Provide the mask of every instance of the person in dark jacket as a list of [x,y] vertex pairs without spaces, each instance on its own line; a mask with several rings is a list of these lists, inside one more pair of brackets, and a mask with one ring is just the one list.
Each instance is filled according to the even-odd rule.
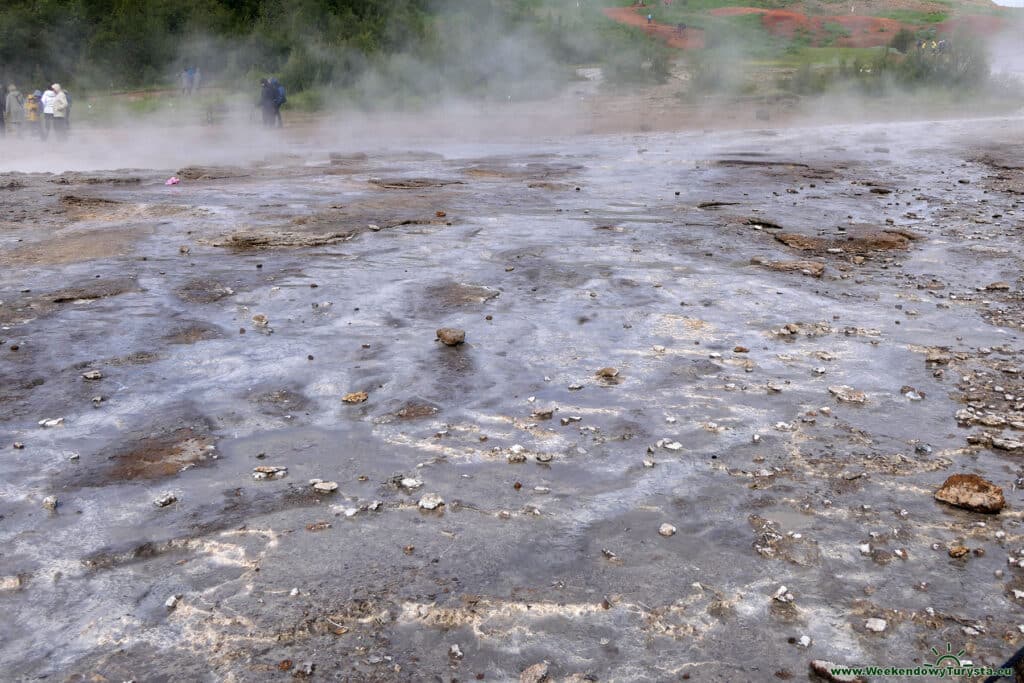
[[260,110],[262,123],[265,127],[272,127],[275,123],[275,114],[276,108],[274,102],[276,98],[276,94],[273,87],[266,78],[260,80],[261,89],[259,98],[256,105]]
[[283,128],[283,122],[280,109],[287,101],[285,89],[283,85],[275,78],[271,78],[269,82],[272,91],[274,110],[274,125],[279,128]]

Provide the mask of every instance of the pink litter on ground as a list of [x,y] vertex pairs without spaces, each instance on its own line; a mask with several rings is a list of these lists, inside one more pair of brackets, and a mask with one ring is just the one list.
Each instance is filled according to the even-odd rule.
[[165,185],[169,186],[176,185],[180,183],[180,179],[177,177],[172,177],[165,181]]

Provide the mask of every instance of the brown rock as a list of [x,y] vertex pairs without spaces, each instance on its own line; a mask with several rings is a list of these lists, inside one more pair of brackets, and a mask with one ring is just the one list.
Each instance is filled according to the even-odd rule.
[[829,661],[821,660],[814,660],[810,662],[810,668],[811,672],[821,679],[835,683],[865,683],[865,679],[862,677],[844,674],[833,674],[831,670],[836,669],[846,668],[845,665],[837,664]]
[[551,680],[548,670],[549,668],[549,662],[545,661],[533,665],[524,670],[520,677],[520,683],[544,683]]
[[941,502],[973,511],[987,513],[998,513],[1005,505],[1005,499],[1001,488],[974,474],[956,474],[949,477],[933,496]]
[[1010,289],[1010,285],[1006,282],[1001,281],[997,281],[989,284],[985,286],[985,290],[990,291],[1006,291]]
[[597,377],[608,379],[611,379],[617,377],[619,373],[618,369],[611,367],[605,367],[600,369],[595,373]]
[[348,404],[358,404],[364,402],[369,398],[367,392],[353,392],[345,395],[342,399],[342,401]]
[[764,267],[768,269],[780,272],[798,272],[811,277],[821,277],[825,269],[825,264],[813,261],[804,260],[788,261],[771,261],[759,257],[751,258],[750,264]]
[[436,331],[437,338],[443,343],[448,346],[456,346],[465,342],[465,330],[454,328],[441,328]]
[[957,544],[949,547],[948,553],[951,558],[961,558],[965,556],[969,553],[969,549],[963,545]]

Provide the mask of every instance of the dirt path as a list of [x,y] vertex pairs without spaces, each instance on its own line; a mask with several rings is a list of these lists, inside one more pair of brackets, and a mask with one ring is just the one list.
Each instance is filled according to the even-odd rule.
[[647,9],[632,7],[615,7],[603,9],[604,14],[614,21],[626,25],[644,28],[649,34],[662,40],[672,47],[687,50],[704,48],[705,44],[703,30],[694,28],[687,28],[681,35],[674,26],[657,22],[648,23],[646,15],[637,14],[637,9]]

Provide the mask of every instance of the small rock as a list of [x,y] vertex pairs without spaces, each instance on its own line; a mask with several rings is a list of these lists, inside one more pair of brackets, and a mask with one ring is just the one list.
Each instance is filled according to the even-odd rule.
[[287,475],[287,467],[279,466],[259,466],[254,468],[252,476],[256,480],[281,479]]
[[267,327],[269,324],[269,318],[264,314],[257,314],[253,315],[251,319],[253,324],[257,327]]
[[457,644],[452,644],[449,649],[449,656],[454,659],[462,659],[464,655],[459,645]]
[[948,555],[952,558],[957,559],[964,557],[969,553],[969,549],[963,545],[957,544],[950,547],[948,551]]
[[518,464],[526,462],[527,458],[526,454],[521,451],[514,451],[514,450],[506,455],[508,462],[514,464]]
[[368,398],[367,392],[352,392],[354,393],[349,393],[342,397],[342,401],[348,404],[357,404],[365,402]]
[[786,586],[783,585],[778,588],[772,596],[773,600],[784,603],[791,603],[796,599]]
[[655,467],[656,462],[652,459],[644,459],[643,462],[643,466],[646,468],[651,468]]
[[812,643],[812,639],[806,635],[802,635],[799,639],[797,643],[798,646],[805,649],[809,648]]
[[997,281],[986,285],[984,289],[988,291],[1006,291],[1010,289],[1009,283],[1002,281]]
[[677,528],[675,526],[668,523],[664,523],[658,528],[658,533],[664,537],[671,537],[677,532]]
[[934,496],[938,501],[973,511],[987,513],[998,513],[1005,505],[1005,499],[1001,488],[974,474],[956,474],[949,477],[936,492]]
[[50,511],[55,511],[59,504],[59,502],[56,496],[48,496],[43,499],[42,504],[44,508]]
[[550,453],[542,452],[536,454],[535,458],[538,463],[550,463],[553,459],[553,455]]
[[161,508],[166,507],[173,504],[173,503],[177,502],[176,494],[169,492],[163,494],[154,500],[154,505]]
[[59,426],[64,423],[64,417],[54,418],[40,420],[38,423],[41,427],[46,428],[51,428]]
[[0,591],[18,590],[22,584],[21,577],[16,575],[11,576],[6,576],[0,577]]
[[532,413],[532,418],[539,420],[548,420],[552,419],[553,415],[557,408],[551,407],[546,408],[541,408],[535,409]]
[[24,449],[25,445],[21,442],[14,442],[13,444],[13,448],[19,450]]
[[598,377],[606,379],[611,379],[617,377],[619,373],[619,369],[612,367],[605,367],[600,369],[594,374]]
[[861,404],[865,403],[867,399],[865,393],[846,385],[829,386],[828,391],[840,401]]
[[422,509],[430,511],[445,505],[445,501],[437,494],[428,493],[428,494],[423,495],[419,501],[418,506]]
[[887,627],[887,624],[886,620],[879,618],[870,618],[865,621],[864,626],[867,630],[878,633],[885,631]]
[[87,380],[94,381],[102,379],[103,376],[101,372],[97,370],[91,370],[82,374],[82,379]]
[[325,494],[332,493],[338,489],[338,483],[331,481],[319,481],[321,482],[314,483],[312,487],[315,492]]
[[174,610],[179,603],[181,599],[181,595],[171,595],[165,602],[165,607],[169,610]]
[[441,328],[436,331],[437,339],[447,346],[456,346],[465,343],[465,331],[457,328]]
[[410,477],[406,477],[401,479],[399,483],[401,487],[410,490],[414,490],[422,487],[423,483],[421,480],[414,478]]

